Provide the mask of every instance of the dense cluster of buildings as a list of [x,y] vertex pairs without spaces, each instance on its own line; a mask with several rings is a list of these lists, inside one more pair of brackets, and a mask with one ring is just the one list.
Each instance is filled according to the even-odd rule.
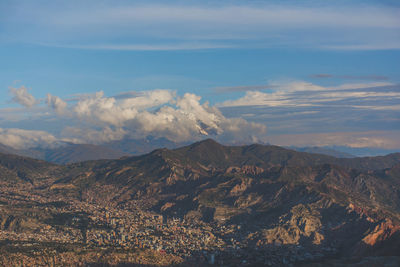
[[[17,206],[22,203],[33,202],[42,204],[35,207],[48,216],[47,224],[43,224],[31,231],[25,229],[21,231],[3,226],[0,230],[0,240],[7,240],[14,241],[19,246],[28,246],[33,243],[48,242],[76,245],[94,249],[120,248],[129,250],[136,249],[147,249],[155,251],[161,254],[172,254],[187,260],[200,261],[216,264],[233,263],[237,264],[256,263],[273,266],[278,264],[289,265],[296,262],[321,259],[327,254],[332,254],[336,251],[326,251],[323,255],[320,250],[314,253],[295,245],[289,246],[280,246],[260,247],[248,240],[250,233],[238,225],[230,224],[205,223],[201,221],[167,217],[139,209],[127,209],[107,206],[70,199],[45,197],[40,195],[25,195],[23,191],[12,188],[0,197],[0,201]],[[49,203],[65,203],[65,205],[46,205]],[[4,204],[0,204],[0,209]]]

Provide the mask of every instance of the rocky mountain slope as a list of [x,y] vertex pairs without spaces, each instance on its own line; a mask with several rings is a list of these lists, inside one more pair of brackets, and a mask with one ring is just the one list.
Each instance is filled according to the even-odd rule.
[[[20,211],[11,221],[21,221],[17,224],[6,223],[10,216],[3,218],[4,225],[23,231],[27,229],[38,229],[46,225],[63,229],[78,227],[82,233],[92,227],[101,227],[88,219],[95,217],[86,209],[76,209],[79,205],[95,207],[96,213],[114,210],[119,214],[126,212],[146,212],[174,221],[176,217],[184,225],[203,225],[208,229],[201,238],[215,240],[201,249],[186,245],[190,255],[202,255],[203,251],[214,251],[220,260],[232,263],[231,248],[248,263],[268,265],[337,264],[369,260],[367,256],[379,257],[379,261],[396,261],[400,244],[400,154],[393,154],[382,157],[341,159],[324,155],[304,153],[273,146],[256,145],[231,147],[221,145],[212,140],[207,140],[173,150],[159,149],[143,156],[127,157],[116,160],[91,161],[62,166],[58,166],[24,158],[2,155],[0,161],[2,180],[19,179],[21,187],[32,196],[37,195],[48,200],[40,202],[41,207],[53,207],[53,215],[43,212],[42,208],[36,207],[36,222],[26,223],[23,219],[24,213]],[[174,258],[178,256],[172,246],[170,251],[167,243],[163,245]],[[70,222],[65,225],[56,220],[59,216]],[[61,216],[58,205],[64,214],[69,208],[69,217]],[[158,242],[161,231],[150,242]],[[47,183],[39,183],[41,177],[47,177]],[[11,210],[9,204],[3,204],[2,209]],[[82,223],[73,223],[74,219],[85,223],[84,229]],[[8,198],[15,199],[15,195],[7,194]],[[24,174],[18,173],[19,165]],[[8,202],[4,196],[1,201]]]
[[[246,242],[260,238],[262,244],[329,244],[340,235],[344,238],[342,242],[353,249],[353,254],[365,238],[369,237],[365,233],[371,232],[381,224],[390,222],[399,223],[400,205],[399,193],[400,181],[398,171],[400,164],[400,154],[395,154],[384,157],[368,158],[340,159],[327,156],[297,152],[274,146],[255,145],[238,147],[225,147],[211,140],[208,140],[174,150],[161,149],[140,157],[132,157],[114,161],[92,162],[71,166],[67,175],[57,183],[72,184],[82,189],[84,197],[91,201],[101,201],[105,199],[118,205],[129,205],[130,201],[141,201],[147,208],[164,215],[199,219],[204,221],[246,225],[249,231],[257,232]],[[112,194],[103,191],[101,185],[111,185],[114,189]],[[80,174],[76,175],[76,169],[91,169],[84,177]],[[358,229],[349,235],[350,229]],[[350,238],[352,242],[346,242]]]
[[43,161],[15,155],[7,154],[0,153],[0,181],[3,182],[12,184],[19,183],[34,183],[34,181],[47,180],[51,173],[59,169],[59,166]]

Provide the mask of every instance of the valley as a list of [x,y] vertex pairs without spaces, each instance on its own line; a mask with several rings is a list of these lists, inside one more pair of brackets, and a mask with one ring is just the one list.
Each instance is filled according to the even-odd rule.
[[158,149],[148,154],[111,160],[89,161],[65,165],[57,165],[38,160],[0,153],[0,246],[2,266],[117,266],[135,265],[150,266],[201,266],[214,264],[220,266],[358,266],[364,264],[399,264],[398,251],[400,244],[400,153],[379,157],[341,159],[323,155],[305,153],[268,145],[224,146],[210,139],[175,149]]

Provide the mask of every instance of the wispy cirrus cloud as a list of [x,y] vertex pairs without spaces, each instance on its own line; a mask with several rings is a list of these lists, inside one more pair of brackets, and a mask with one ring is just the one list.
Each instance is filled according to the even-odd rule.
[[[263,92],[254,90],[250,90],[246,92],[245,96],[235,100],[228,100],[217,105],[220,107],[247,106],[269,106],[273,107],[282,106],[311,106],[326,105],[327,102],[335,102],[335,105],[338,105],[337,101],[351,100],[358,99],[361,101],[374,100],[400,99],[400,93],[398,87],[388,92],[381,92],[381,87],[393,86],[393,83],[385,82],[357,83],[351,83],[328,87],[318,85],[303,81],[297,81],[286,83],[272,83],[269,88],[275,88],[270,92]],[[371,88],[376,88],[375,91],[371,91]],[[347,105],[344,101],[342,104]],[[382,106],[385,107],[384,102]]]
[[323,133],[292,134],[286,134],[271,136],[267,139],[274,144],[284,146],[290,145],[299,147],[312,146],[347,146],[353,148],[373,147],[387,149],[400,148],[400,141],[397,137],[400,135],[400,131],[364,131],[362,132],[345,132]]
[[302,3],[287,5],[280,3],[240,3],[228,1],[213,4],[208,2],[200,4],[173,2],[166,4],[135,3],[122,1],[104,1],[100,4],[96,1],[73,1],[53,3],[49,1],[29,2],[17,2],[9,4],[7,9],[11,11],[0,19],[4,29],[1,39],[35,43],[45,45],[81,49],[134,50],[187,50],[240,47],[257,48],[291,46],[311,48],[351,50],[400,49],[400,39],[398,32],[400,23],[398,7],[379,5],[375,4],[340,6],[327,3],[318,6]]
[[378,81],[389,80],[389,78],[388,76],[380,75],[339,75],[324,73],[318,73],[320,74],[316,74],[310,75],[311,78],[328,79],[332,78],[348,80],[367,80]]
[[398,50],[400,49],[400,45],[397,41],[388,43],[380,41],[381,40],[376,40],[372,41],[372,40],[368,43],[363,43],[355,42],[352,44],[347,44],[341,43],[343,44],[329,45],[321,45],[320,48],[330,50],[335,50],[352,51],[350,50],[357,51],[378,50]]
[[178,42],[172,43],[154,44],[150,43],[146,44],[100,44],[96,43],[88,45],[74,45],[58,43],[44,43],[36,42],[37,45],[55,47],[76,49],[93,50],[108,50],[131,51],[165,51],[188,50],[193,50],[214,49],[231,48],[235,48],[236,46],[232,44],[228,44],[200,42]]
[[[327,87],[306,82],[297,81],[283,84],[274,83],[274,89],[265,91],[247,91],[244,96],[232,100],[228,100],[217,105],[226,116],[237,116],[241,114],[248,120],[260,123],[266,122],[268,126],[268,141],[281,145],[306,146],[310,145],[321,146],[329,145],[366,146],[373,146],[385,148],[399,148],[396,135],[391,133],[400,131],[400,85],[386,82],[351,83]],[[365,132],[380,129],[386,133],[384,139],[377,131],[373,135],[367,134],[363,136]]]
[[266,84],[267,85],[255,85],[237,86],[231,86],[219,87],[213,88],[213,91],[217,93],[239,92],[254,91],[259,90],[263,90],[270,89],[274,88],[274,85],[270,85]]

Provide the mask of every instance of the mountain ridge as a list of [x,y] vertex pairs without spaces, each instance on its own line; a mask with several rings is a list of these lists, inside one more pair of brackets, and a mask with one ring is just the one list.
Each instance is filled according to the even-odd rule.
[[[295,151],[268,145],[224,146],[212,140],[206,140],[176,149],[157,149],[145,155],[125,157],[114,160],[101,160],[80,162],[63,166],[11,155],[0,154],[0,174],[13,172],[16,184],[7,179],[0,180],[6,192],[0,196],[0,203],[6,215],[0,215],[4,230],[28,232],[38,228],[48,227],[68,232],[75,226],[81,233],[81,242],[85,243],[89,237],[98,242],[95,235],[89,235],[85,232],[98,231],[97,236],[106,231],[111,235],[116,235],[108,214],[113,210],[115,219],[126,213],[146,213],[169,222],[179,221],[186,227],[200,227],[195,232],[204,226],[206,230],[201,240],[209,240],[213,235],[224,247],[236,248],[237,244],[249,254],[259,250],[264,252],[250,260],[254,263],[272,251],[289,250],[300,257],[295,256],[288,261],[302,263],[331,261],[332,257],[342,260],[358,257],[374,256],[379,257],[396,256],[396,251],[392,248],[400,246],[400,154],[371,158],[339,159],[334,157]],[[228,260],[234,256],[216,245],[205,245],[208,250],[218,251],[218,256]],[[157,243],[162,232],[157,226],[170,227],[158,221],[153,235],[150,231],[146,237]],[[27,215],[33,207],[38,214],[34,226],[26,227]],[[26,191],[27,198],[18,206],[3,203],[19,201]],[[97,214],[103,216],[101,223],[90,222],[89,218],[96,218]],[[202,252],[185,247],[184,255]],[[173,244],[167,246],[170,254],[176,256]],[[50,216],[43,207],[53,207]],[[65,218],[65,210],[69,210],[70,222]],[[179,225],[173,223],[172,229],[176,232]],[[135,221],[122,219],[124,225]],[[318,255],[308,259],[305,253]],[[79,220],[87,223],[84,229]],[[164,240],[170,240],[170,235],[166,235]],[[28,205],[29,209],[25,210],[20,208]],[[32,195],[41,202],[31,199]],[[16,171],[18,164],[22,168]]]
[[[80,162],[89,160],[106,159],[117,159],[126,156],[135,156],[147,154],[162,147],[172,150],[185,146],[190,146],[190,144],[176,143],[161,138],[150,138],[148,139],[134,139],[115,141],[99,145],[87,144],[82,144],[64,143],[52,148],[44,148],[16,149],[0,144],[0,152],[36,158],[59,164],[66,164]],[[284,148],[301,152],[306,152],[316,154],[332,156],[338,158],[356,158],[356,157],[347,153],[334,150],[330,148],[318,147],[307,147],[303,148],[291,147],[284,147]],[[227,145],[224,147],[229,147],[233,145]],[[265,144],[262,146],[270,146]],[[201,143],[201,141],[195,143]]]

